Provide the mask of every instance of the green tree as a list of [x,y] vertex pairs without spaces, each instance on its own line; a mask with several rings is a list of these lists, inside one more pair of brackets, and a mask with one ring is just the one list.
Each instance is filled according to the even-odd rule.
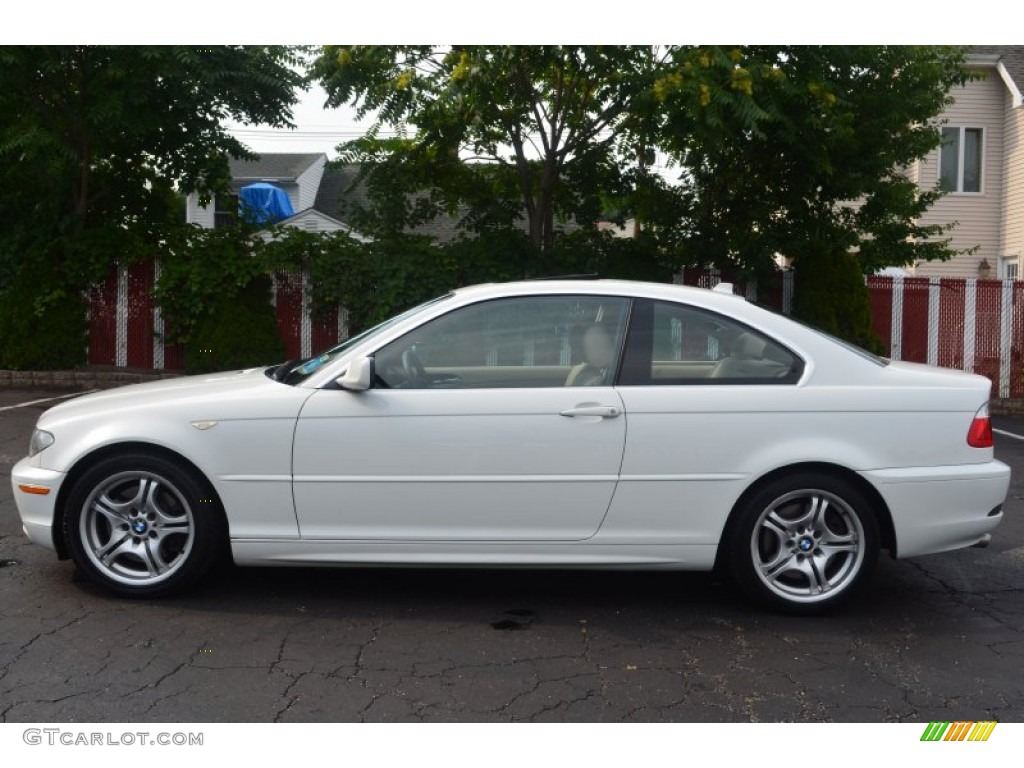
[[[742,113],[712,92],[695,105],[690,91],[676,94],[668,87],[660,142],[683,169],[680,193],[685,211],[674,227],[683,262],[738,266],[754,274],[772,269],[776,255],[789,256],[797,272],[797,312],[854,341],[869,338],[866,327],[850,328],[848,315],[819,311],[823,304],[835,305],[838,293],[864,293],[863,275],[882,267],[953,256],[943,226],[921,224],[920,217],[941,194],[938,190],[920,190],[904,171],[939,145],[938,115],[950,101],[950,89],[967,81],[963,48],[914,46],[750,46],[730,50],[735,69],[748,84],[755,112]],[[865,312],[855,312],[861,326],[870,321]],[[855,253],[850,266],[840,254]]]
[[0,231],[0,288],[27,259],[46,259],[73,284],[81,286],[105,272],[112,260],[150,249],[179,210],[174,190],[209,192],[227,181],[227,157],[248,155],[246,148],[223,128],[226,118],[278,126],[289,125],[297,88],[303,84],[298,50],[279,46],[220,46],[203,48],[179,46],[28,46],[0,48],[0,206],[6,223]]
[[[774,269],[778,255],[789,256],[799,271],[800,311],[814,303],[816,284],[827,295],[836,281],[821,281],[828,270],[810,268],[815,258],[843,266],[850,292],[865,290],[857,275],[885,266],[952,256],[943,226],[922,226],[921,216],[941,193],[917,188],[903,171],[939,144],[938,115],[949,102],[950,88],[966,81],[963,48],[914,46],[412,47],[334,46],[323,49],[310,73],[327,87],[330,104],[352,103],[378,118],[368,135],[343,147],[345,160],[364,162],[372,212],[361,223],[378,227],[374,234],[392,236],[441,212],[460,215],[467,228],[478,232],[511,227],[525,214],[531,243],[545,252],[540,271],[575,263],[615,264],[618,275],[633,269],[651,274],[653,264],[734,266],[754,276]],[[570,218],[583,233],[572,238],[583,247],[597,218],[611,215],[639,220],[645,243],[609,250],[598,237],[587,244],[606,260],[556,248],[554,222]],[[650,171],[650,150],[666,152],[679,169],[678,183],[668,183]],[[867,339],[866,331],[831,328],[852,338]],[[854,252],[853,270],[837,255]]]
[[[573,219],[577,225],[590,226],[603,211],[603,196],[622,186],[622,170],[636,161],[637,146],[654,102],[654,85],[668,58],[668,49],[635,46],[327,46],[317,59],[311,73],[326,87],[330,105],[357,104],[361,115],[376,112],[376,122],[367,136],[341,147],[346,160],[362,162],[383,181],[378,201],[391,204],[378,219],[391,222],[391,232],[443,212],[463,211],[468,228],[476,230],[513,226],[522,217],[533,246],[548,251],[554,246],[557,220]],[[426,192],[411,200],[408,192]]]

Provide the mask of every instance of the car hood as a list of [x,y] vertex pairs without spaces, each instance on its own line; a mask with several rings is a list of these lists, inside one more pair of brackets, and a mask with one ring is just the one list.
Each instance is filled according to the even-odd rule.
[[281,418],[296,416],[302,403],[313,390],[295,388],[274,381],[265,375],[265,367],[176,378],[131,385],[89,394],[61,403],[48,410],[40,417],[39,424],[42,428],[52,425],[135,410],[169,410],[187,418],[204,419]]

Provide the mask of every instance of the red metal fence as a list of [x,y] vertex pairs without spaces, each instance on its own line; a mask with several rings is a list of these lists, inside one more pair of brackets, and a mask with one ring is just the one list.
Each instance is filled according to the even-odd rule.
[[960,369],[985,375],[993,381],[993,396],[1024,398],[1024,282],[1013,281],[943,278],[912,278],[868,277],[867,282],[871,298],[873,327],[886,345],[890,358]]
[[[152,290],[160,266],[150,262],[133,264],[119,270],[102,283],[93,286],[89,294],[89,326],[88,363],[93,365],[176,371],[184,369],[184,345],[164,343],[164,328],[159,308],[153,303]],[[283,273],[275,276],[272,295],[279,331],[285,343],[287,357],[307,357],[319,350],[328,348],[347,335],[345,312],[334,309],[321,318],[311,316],[304,275]]]
[[[871,277],[867,278],[874,330],[882,339],[891,358],[978,372],[992,379],[994,397],[1024,397],[1024,282],[968,279]],[[164,344],[162,318],[152,299],[152,288],[160,265],[138,263],[122,269],[90,290],[90,330],[88,356],[89,364],[149,369],[182,370],[184,347]],[[303,274],[280,274],[275,277],[272,298],[287,357],[305,357],[330,346],[347,335],[345,311],[336,309],[320,320],[311,316],[306,279]],[[735,283],[735,291],[758,303],[786,313],[790,311],[794,289],[793,272],[783,272],[768,284],[746,283],[718,270],[689,269],[681,271],[677,279],[682,284],[712,287],[722,280]]]

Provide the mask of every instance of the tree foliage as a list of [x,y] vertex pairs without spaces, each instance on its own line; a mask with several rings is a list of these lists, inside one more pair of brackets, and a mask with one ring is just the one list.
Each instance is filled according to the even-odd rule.
[[330,105],[357,103],[361,115],[374,111],[378,119],[368,135],[342,147],[343,159],[365,163],[389,185],[377,198],[393,201],[396,177],[425,192],[417,210],[398,211],[412,217],[462,211],[471,230],[515,226],[521,220],[535,248],[552,249],[559,220],[590,227],[602,213],[602,197],[623,185],[622,171],[636,161],[640,141],[653,105],[655,84],[666,63],[667,51],[640,46],[326,46],[311,71],[327,89]]
[[52,289],[46,296],[39,296],[38,286],[55,284],[54,269],[45,267],[31,272],[23,269],[13,282],[0,291],[0,369],[33,370],[70,369],[84,362],[87,342],[85,303],[80,293]]
[[211,308],[190,338],[185,350],[184,360],[186,372],[192,374],[269,365],[283,360],[285,347],[278,330],[274,309],[270,302],[270,282],[266,275],[261,275],[231,294],[217,296]]
[[278,126],[288,125],[302,79],[297,51],[281,46],[27,46],[0,48],[0,204],[6,224],[0,232],[0,286],[27,261],[52,263],[68,284],[80,286],[104,275],[114,259],[150,254],[167,226],[180,223],[181,208],[177,191],[212,191],[227,181],[227,156],[246,156],[247,149],[224,129],[226,118]]
[[[198,338],[214,309],[240,298],[277,270],[307,270],[316,308],[344,303],[356,330],[459,284],[559,273],[598,272],[606,276],[665,279],[682,265],[731,266],[753,277],[772,269],[781,254],[797,267],[797,313],[855,341],[868,342],[861,275],[880,267],[951,256],[943,228],[919,223],[940,192],[918,189],[904,171],[939,144],[938,115],[949,102],[949,89],[965,81],[963,48],[911,46],[328,46],[319,51],[308,74],[324,83],[332,106],[351,103],[377,119],[369,134],[342,147],[343,160],[360,162],[370,204],[349,221],[375,240],[281,230],[260,237],[251,229],[201,231],[182,225],[182,191],[214,192],[227,182],[227,157],[248,154],[223,128],[225,119],[285,126],[305,76],[296,69],[304,52],[289,47],[63,47],[0,47],[0,290],[7,304],[0,321],[31,337],[60,306],[73,308],[79,289],[105,276],[115,259],[160,258],[164,267],[156,293],[169,329],[169,341]],[[439,215],[459,217],[466,236],[441,246],[409,232]],[[597,220],[638,220],[635,238],[616,239],[596,230]],[[652,169],[653,154],[674,164],[676,179]],[[73,350],[79,350],[77,325],[64,318],[51,326],[68,328]]]
[[939,145],[938,115],[950,102],[950,88],[966,81],[962,49],[913,46],[752,46],[734,49],[736,71],[750,72],[750,89],[757,112],[753,120],[713,98],[699,110],[668,110],[660,142],[682,167],[689,208],[681,237],[691,260],[721,264],[739,264],[756,271],[781,254],[796,264],[838,250],[855,250],[865,273],[886,266],[952,256],[941,226],[919,224],[919,218],[939,196],[938,190],[920,190],[904,171]]
[[849,340],[873,347],[864,276],[882,267],[952,257],[945,225],[921,224],[921,217],[941,194],[937,189],[920,189],[906,171],[940,144],[939,114],[950,102],[950,90],[966,81],[963,48],[909,46],[753,46],[734,49],[735,71],[747,72],[756,113],[739,114],[733,105],[711,98],[699,108],[667,110],[661,144],[683,168],[684,213],[664,225],[686,262],[738,266],[753,275],[773,269],[779,255],[788,259],[797,272],[795,314]]
[[505,281],[542,273],[550,266],[562,273],[599,272],[605,276],[668,281],[669,271],[659,263],[656,245],[652,238],[622,240],[598,233],[578,232],[560,239],[551,253],[543,253],[519,230],[496,230],[438,246],[421,237],[403,237],[367,242],[355,239],[343,231],[323,233],[282,226],[258,233],[247,227],[216,229],[188,228],[166,246],[154,298],[163,311],[166,343],[184,342],[193,355],[186,361],[197,370],[208,364],[201,359],[215,354],[199,350],[219,349],[226,355],[229,345],[208,342],[222,321],[246,324],[222,309],[249,302],[261,281],[276,274],[306,272],[314,317],[341,305],[346,309],[350,332],[359,332],[415,305],[465,285],[493,281]]
[[[380,182],[372,216],[381,233],[394,233],[443,212],[460,215],[471,230],[513,226],[524,215],[532,243],[548,250],[554,245],[555,219],[571,219],[583,229],[609,214],[636,215],[655,229],[663,246],[680,245],[689,262],[736,263],[756,269],[780,254],[795,258],[801,249],[812,252],[824,241],[833,247],[858,249],[865,269],[951,255],[940,228],[917,223],[939,192],[919,190],[903,171],[938,145],[937,116],[949,102],[949,89],[966,81],[963,48],[919,46],[327,46],[310,72],[327,88],[330,105],[357,104],[360,114],[377,114],[369,134],[340,148],[346,161],[363,161]],[[677,185],[649,173],[651,149],[665,153],[680,170]]]
[[[863,293],[861,275],[885,266],[952,257],[945,226],[921,224],[922,217],[941,192],[918,188],[905,171],[939,145],[938,116],[950,102],[950,89],[966,81],[963,48],[926,46],[667,46],[657,47],[481,46],[421,47],[334,46],[323,49],[312,72],[327,87],[331,104],[353,103],[378,118],[368,135],[341,148],[345,160],[362,162],[372,205],[361,224],[378,224],[375,234],[394,234],[441,213],[459,215],[468,230],[514,228],[523,216],[533,245],[552,255],[557,246],[555,221],[562,219],[588,232],[599,218],[634,218],[663,266],[728,265],[754,277],[775,269],[780,256],[798,268],[804,308],[834,288],[828,270],[842,252],[856,255],[839,273],[849,278],[845,290]],[[676,181],[651,172],[650,155],[655,149],[678,169]],[[843,331],[849,338],[866,337],[863,329]]]

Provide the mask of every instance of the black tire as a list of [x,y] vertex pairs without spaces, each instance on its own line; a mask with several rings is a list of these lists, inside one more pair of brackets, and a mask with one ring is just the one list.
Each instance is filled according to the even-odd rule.
[[879,550],[879,531],[874,505],[857,485],[839,476],[809,472],[779,477],[756,489],[741,501],[730,524],[724,545],[729,570],[742,591],[761,606],[796,614],[815,614],[831,609],[845,600],[863,584],[876,564]]
[[224,517],[205,479],[174,461],[155,455],[135,453],[106,457],[79,477],[67,495],[63,531],[67,549],[78,568],[92,581],[120,597],[151,598],[177,593],[199,582],[222,553],[228,539]]

